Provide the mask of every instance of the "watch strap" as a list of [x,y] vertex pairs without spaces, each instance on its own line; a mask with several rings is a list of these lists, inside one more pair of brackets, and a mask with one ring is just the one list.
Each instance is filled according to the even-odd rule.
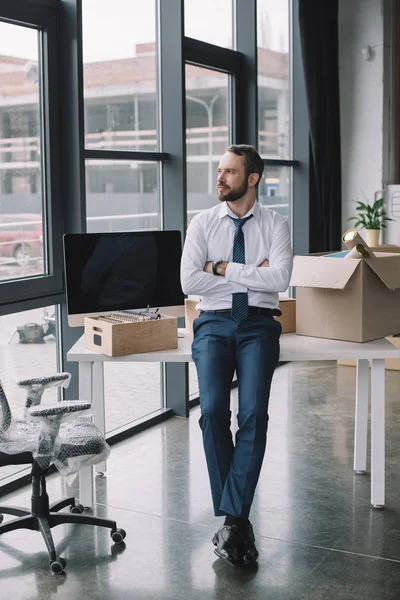
[[217,260],[219,261],[213,261],[212,264],[212,271],[214,275],[219,276],[219,273],[217,272],[217,268],[219,264],[220,264],[224,261],[220,260]]

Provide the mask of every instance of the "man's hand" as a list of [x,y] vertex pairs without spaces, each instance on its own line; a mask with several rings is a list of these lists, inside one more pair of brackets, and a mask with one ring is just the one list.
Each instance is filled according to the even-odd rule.
[[262,267],[269,267],[269,261],[266,259],[265,259],[257,266]]
[[[217,267],[217,271],[218,275],[223,276],[225,276],[226,269],[228,264],[228,262],[224,261],[220,263],[219,263]],[[212,261],[207,261],[204,266],[203,271],[207,272],[208,273],[213,274],[212,267]]]
[[212,261],[207,261],[204,266],[203,271],[208,273],[212,274]]

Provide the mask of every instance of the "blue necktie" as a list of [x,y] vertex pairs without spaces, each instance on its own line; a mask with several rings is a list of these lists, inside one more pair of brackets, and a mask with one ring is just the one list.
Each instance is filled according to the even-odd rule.
[[[244,223],[250,219],[254,215],[249,215],[248,217],[241,219],[230,217],[234,223],[236,228],[234,236],[233,253],[232,262],[245,264],[245,252],[244,235],[242,229]],[[236,323],[239,325],[247,319],[248,313],[248,293],[234,293],[232,299],[232,316]]]

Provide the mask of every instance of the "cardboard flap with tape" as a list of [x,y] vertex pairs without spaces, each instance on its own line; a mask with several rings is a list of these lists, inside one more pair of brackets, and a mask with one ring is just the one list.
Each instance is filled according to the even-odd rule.
[[295,256],[292,275],[290,283],[291,286],[304,287],[334,289],[345,289],[360,263],[362,259],[355,259],[349,260],[328,258],[324,256],[315,256],[309,255],[307,256]]

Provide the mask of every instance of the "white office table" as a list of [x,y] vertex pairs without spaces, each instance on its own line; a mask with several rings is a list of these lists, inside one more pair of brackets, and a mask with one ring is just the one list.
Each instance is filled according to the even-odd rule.
[[[389,358],[400,358],[400,351],[385,339],[364,343],[357,343],[285,334],[281,336],[280,361],[318,361],[344,359],[357,359],[355,413],[354,470],[360,474],[366,472],[367,452],[369,370],[369,361],[371,361],[371,504],[376,508],[383,508],[385,501],[385,380],[384,359]],[[104,362],[192,362],[191,351],[192,335],[184,330],[179,330],[178,349],[114,357],[110,357],[88,350],[84,346],[83,335],[67,353],[67,360],[79,362],[79,399],[90,400],[93,408],[94,422],[105,433],[104,386]],[[80,473],[80,502],[85,506],[93,506],[93,468],[84,466]],[[96,471],[105,471],[105,464],[96,465]]]

